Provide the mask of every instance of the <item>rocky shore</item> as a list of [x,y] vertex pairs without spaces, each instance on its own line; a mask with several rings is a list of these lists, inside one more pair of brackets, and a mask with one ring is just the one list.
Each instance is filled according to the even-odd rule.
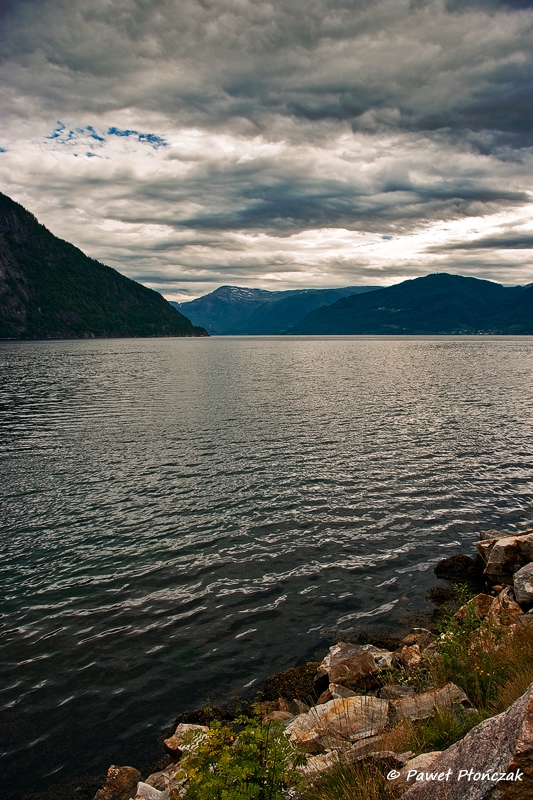
[[[518,534],[492,530],[484,532],[476,543],[477,557],[461,554],[442,561],[435,567],[436,576],[460,585],[464,595],[469,586],[470,598],[449,617],[445,632],[416,627],[404,638],[379,637],[365,644],[338,641],[320,662],[311,662],[273,675],[264,682],[261,700],[252,712],[266,723],[282,725],[294,748],[305,753],[305,762],[299,769],[309,788],[319,784],[332,769],[371,763],[389,777],[390,797],[404,796],[405,800],[432,800],[523,798],[533,797],[533,683],[523,686],[517,700],[511,694],[508,708],[492,717],[475,706],[485,684],[490,678],[492,666],[472,669],[481,691],[477,696],[461,680],[438,683],[449,655],[466,639],[475,662],[476,652],[501,654],[511,640],[520,647],[520,637],[533,641],[533,530]],[[182,766],[191,753],[191,736],[197,744],[214,719],[231,725],[232,713],[222,708],[205,708],[180,714],[171,735],[164,741],[165,756],[158,770],[144,777],[134,767],[112,765],[94,800],[179,800],[187,796],[187,779]],[[416,726],[446,714],[469,731],[445,749],[420,752],[399,749],[409,726]],[[451,593],[442,586],[441,595],[446,598]]]

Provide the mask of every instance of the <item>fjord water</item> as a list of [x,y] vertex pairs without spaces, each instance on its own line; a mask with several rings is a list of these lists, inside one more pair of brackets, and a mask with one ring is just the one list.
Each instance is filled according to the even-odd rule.
[[219,703],[236,694],[251,696],[266,675],[309,659],[339,636],[369,629],[394,632],[415,623],[437,559],[471,547],[480,530],[496,527],[520,531],[533,524],[533,337],[403,337],[241,338],[68,341],[0,343],[2,614],[0,644],[2,678],[0,742],[4,797],[15,797],[81,775],[103,772],[112,763],[145,767],[158,756],[157,740],[178,712],[207,702]]

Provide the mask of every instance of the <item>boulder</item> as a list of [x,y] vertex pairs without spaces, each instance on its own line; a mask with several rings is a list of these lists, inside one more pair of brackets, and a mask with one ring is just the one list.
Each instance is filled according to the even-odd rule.
[[401,640],[401,646],[409,646],[418,645],[421,651],[422,650],[433,642],[436,638],[434,634],[429,629],[423,628],[413,628],[411,632]]
[[94,800],[128,800],[135,796],[137,785],[141,778],[140,772],[136,769],[130,766],[120,767],[115,765],[111,765],[108,770],[105,783],[95,794]]
[[180,723],[172,736],[164,740],[164,748],[173,756],[179,758],[184,749],[190,749],[190,743],[195,732],[201,731],[205,733],[208,729],[207,726],[183,723]]
[[478,617],[482,619],[487,615],[492,605],[494,598],[490,595],[480,593],[473,598],[456,612],[454,616],[459,622],[464,622],[470,610],[473,609]]
[[404,697],[391,701],[390,706],[392,721],[397,722],[404,718],[415,720],[424,719],[430,717],[438,707],[446,707],[450,708],[457,705],[466,706],[471,706],[470,701],[462,689],[452,683],[448,683],[444,687],[408,697]]
[[184,787],[187,781],[187,775],[182,765],[183,762],[171,764],[162,771],[152,774],[145,780],[145,784],[163,792],[168,790],[169,796],[169,800],[174,800],[175,797],[179,797],[182,792],[184,792]]
[[295,717],[299,714],[306,713],[309,711],[309,706],[298,699],[294,698],[289,705],[289,710]]
[[329,688],[330,699],[336,699],[344,697],[350,697],[357,696],[355,692],[341,685],[333,683],[330,683]]
[[264,717],[265,721],[276,722],[285,722],[294,718],[294,714],[284,711],[273,711]]
[[389,701],[370,696],[357,696],[336,699],[312,708],[307,714],[299,715],[286,727],[286,732],[294,743],[300,745],[308,752],[319,753],[329,749],[348,749],[353,742],[376,735],[384,729],[387,724]]
[[318,669],[315,681],[315,686],[322,691],[326,690],[328,683],[334,683],[345,682],[349,684],[349,688],[362,688],[367,689],[376,687],[376,680],[372,677],[380,669],[392,665],[393,655],[390,651],[378,648],[371,644],[361,645],[340,642],[336,645],[331,647],[328,654],[321,663]]
[[[398,785],[406,790],[410,785],[414,785],[416,776],[421,773],[430,772],[434,761],[440,756],[442,751],[431,751],[433,752],[423,753],[415,757],[410,759],[400,768],[398,777],[394,781],[394,785]],[[416,770],[416,774],[412,773]]]
[[511,587],[505,587],[493,600],[486,619],[494,624],[502,626],[508,626],[519,623],[519,618],[523,615],[523,609],[515,602]]
[[[513,574],[533,560],[533,530],[521,534],[495,540],[486,544],[492,544],[485,567],[484,574],[493,582],[511,586],[513,582]],[[475,543],[478,551],[484,543]]]
[[359,740],[350,747],[339,752],[339,758],[341,763],[346,765],[358,761],[363,757],[373,752],[383,750],[384,738],[383,734]]
[[514,575],[513,581],[515,597],[518,603],[525,606],[529,606],[533,604],[533,562],[523,567],[517,572]]
[[395,684],[385,686],[380,690],[379,695],[382,699],[395,700],[404,697],[415,695],[415,689],[411,686]]
[[139,782],[136,789],[135,800],[169,800],[169,790],[161,791],[144,782]]
[[319,666],[317,672],[317,677],[329,674],[331,679],[331,673],[334,668],[340,664],[360,657],[364,655],[369,655],[374,659],[376,669],[391,666],[392,662],[392,653],[388,651],[370,644],[361,645],[357,645],[349,643],[340,642],[330,648],[328,653]]
[[480,532],[479,537],[481,541],[490,541],[498,539],[507,538],[511,535],[514,535],[508,531],[501,531],[492,529]]
[[443,752],[432,761],[429,775],[449,774],[449,778],[441,780],[427,780],[423,769],[424,779],[417,782],[403,795],[403,800],[491,800],[530,800],[533,796],[533,683],[523,696],[502,714],[486,720],[475,727],[461,740]]
[[404,646],[394,654],[397,661],[409,672],[411,672],[421,666],[424,661],[424,659],[421,653],[419,645],[415,644],[411,646]]
[[337,751],[332,751],[309,757],[305,765],[297,768],[300,773],[309,781],[311,782],[315,781],[325,773],[329,771],[339,763],[339,755]]

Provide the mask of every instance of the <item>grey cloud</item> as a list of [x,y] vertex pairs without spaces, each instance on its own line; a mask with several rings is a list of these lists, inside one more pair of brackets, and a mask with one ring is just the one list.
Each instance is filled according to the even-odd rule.
[[340,0],[279,0],[275,3],[233,2],[118,0],[112,4],[74,0],[52,0],[19,2],[4,21],[4,58],[8,60],[4,80],[29,101],[69,112],[118,110],[131,106],[168,115],[174,122],[217,126],[247,120],[253,129],[266,130],[273,116],[346,122],[361,131],[375,124],[421,130],[479,128],[502,130],[523,138],[530,128],[528,93],[533,75],[532,44],[533,15],[526,4],[448,4],[448,12],[439,0],[407,6],[402,0],[351,2]]
[[[6,125],[0,149],[5,188],[12,185],[18,199],[33,198],[61,234],[116,267],[161,287],[207,283],[230,278],[306,270],[307,250],[294,257],[287,241],[296,235],[320,229],[405,236],[440,222],[515,210],[529,203],[533,146],[533,2],[505,0],[203,0],[0,0],[0,100]],[[455,242],[425,251],[470,274],[514,270],[515,262],[498,263],[490,251],[495,247],[519,258],[519,240],[511,234],[460,244]],[[359,269],[378,283],[384,269],[362,254],[345,259],[327,251],[321,258],[325,279],[339,286]],[[39,130],[38,153],[30,165],[24,154],[4,168],[22,130]],[[229,137],[232,147],[190,147],[179,138],[184,130]],[[403,256],[386,268],[393,279],[428,271],[428,262]],[[245,146],[257,138],[265,145],[279,145],[279,152],[263,154],[261,148],[244,159]]]
[[524,250],[533,249],[533,234],[517,234],[513,235],[489,236],[469,241],[456,243],[451,243],[441,247],[434,247],[428,248],[428,252],[438,252],[460,250],[481,250],[488,249],[493,250],[501,249]]

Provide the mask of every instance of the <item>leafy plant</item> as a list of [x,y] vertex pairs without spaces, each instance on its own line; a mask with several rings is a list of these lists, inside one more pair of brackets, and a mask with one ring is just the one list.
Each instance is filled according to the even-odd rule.
[[241,729],[237,731],[217,721],[211,723],[207,732],[193,737],[191,753],[183,760],[183,768],[187,776],[188,791],[186,796],[192,800],[282,800],[287,789],[303,785],[303,779],[296,768],[305,763],[305,756],[296,751],[284,732],[283,726],[278,723],[268,723],[246,717],[239,717],[234,721]]

